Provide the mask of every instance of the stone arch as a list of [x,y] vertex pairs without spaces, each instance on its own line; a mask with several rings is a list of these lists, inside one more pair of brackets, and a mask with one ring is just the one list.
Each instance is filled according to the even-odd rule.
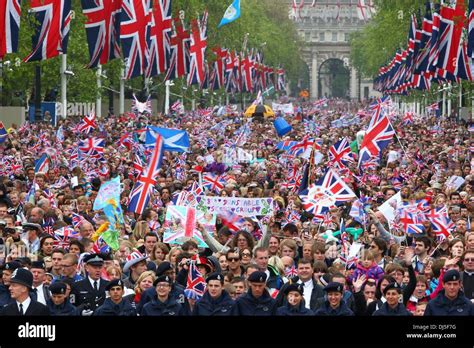
[[329,55],[329,58],[320,63],[318,73],[318,98],[327,97],[333,97],[346,98],[350,97],[350,69],[343,59],[344,57],[340,55]]

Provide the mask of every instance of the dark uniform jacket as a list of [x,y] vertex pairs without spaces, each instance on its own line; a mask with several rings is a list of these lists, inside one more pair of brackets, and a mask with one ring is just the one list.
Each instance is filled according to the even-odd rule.
[[255,298],[252,293],[250,288],[247,293],[238,298],[234,307],[233,311],[233,315],[240,316],[271,316],[276,314],[276,310],[277,308],[275,299],[272,298],[266,288],[264,292],[259,298]]
[[[181,304],[188,313],[190,313],[190,308],[189,303],[187,299],[184,294],[184,289],[181,285],[177,283],[173,283],[171,289],[169,296],[174,298],[177,303]],[[155,299],[156,301],[157,297],[156,288],[152,287],[143,292],[140,297],[140,301],[137,306],[137,312],[140,313],[146,303],[150,302]]]
[[80,315],[80,311],[74,306],[70,303],[69,299],[66,298],[63,304],[59,305],[55,305],[51,299],[46,300],[46,304],[49,309],[52,316],[76,316]]
[[354,314],[352,310],[348,307],[346,303],[342,300],[339,306],[340,307],[335,308],[335,309],[330,306],[329,301],[326,300],[322,306],[316,310],[315,315],[318,316],[354,316]]
[[95,310],[104,303],[106,297],[105,294],[105,289],[108,283],[108,281],[100,277],[99,290],[95,291],[88,277],[80,281],[73,283],[70,298],[71,303],[80,309],[80,310],[85,309]]
[[142,316],[181,316],[186,315],[186,312],[181,304],[177,303],[175,299],[171,297],[167,297],[169,298],[164,302],[162,302],[158,299],[154,299],[146,304],[144,306],[141,313]]
[[412,313],[406,309],[406,307],[401,303],[398,304],[395,308],[391,308],[386,301],[381,307],[372,314],[374,316],[412,316]]
[[2,284],[0,284],[0,308],[10,303],[11,297],[8,287]]
[[[27,316],[49,316],[50,314],[48,307],[36,301],[31,300],[31,301],[24,315]],[[1,309],[0,314],[2,316],[20,316],[19,310],[16,301],[14,301]]]
[[[318,299],[320,299],[324,297],[324,293],[323,289],[317,282],[313,280],[313,289],[311,295],[310,304],[310,308],[313,312],[319,307],[318,303]],[[276,298],[277,306],[279,307],[284,306],[287,302],[286,297],[284,293],[286,289],[290,284],[290,282],[287,282],[287,283],[283,285],[278,294]],[[291,283],[297,283],[299,279],[300,278],[296,277],[292,279],[291,278]]]
[[221,293],[221,296],[216,299],[212,298],[207,291],[206,291],[201,299],[197,301],[194,307],[193,315],[202,316],[228,316],[232,315],[232,310],[235,304],[235,302],[225,290]]
[[303,300],[299,305],[300,306],[293,306],[288,303],[287,303],[283,306],[278,308],[276,314],[278,316],[313,316],[315,315],[313,311],[309,309],[306,308]]
[[137,314],[135,309],[128,300],[123,300],[118,304],[114,303],[110,298],[107,298],[103,304],[94,312],[93,316],[136,316]]
[[459,292],[458,297],[453,300],[449,300],[445,295],[445,291],[443,288],[439,293],[434,299],[429,302],[426,308],[424,315],[427,316],[474,316],[474,304],[469,301],[464,295],[462,291]]

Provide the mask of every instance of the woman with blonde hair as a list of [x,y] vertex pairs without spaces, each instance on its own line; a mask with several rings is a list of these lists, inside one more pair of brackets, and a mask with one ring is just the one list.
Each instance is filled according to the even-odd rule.
[[172,247],[167,255],[166,254],[165,260],[170,262],[172,265],[176,265],[176,259],[183,251],[181,247],[177,246],[173,247]]
[[269,258],[268,262],[268,266],[272,268],[273,270],[278,272],[279,274],[283,279],[284,283],[288,282],[287,281],[287,279],[285,276],[285,267],[280,257],[276,256],[273,256]]
[[297,258],[298,252],[298,247],[296,241],[292,239],[285,239],[281,241],[280,246],[279,257],[288,256],[295,260]]
[[141,297],[144,291],[152,287],[155,280],[156,279],[155,272],[151,271],[145,271],[137,279],[133,294],[129,295],[129,300],[136,305],[138,305],[140,301]]
[[144,236],[151,231],[148,225],[147,221],[137,221],[133,230],[132,235],[129,240],[135,245],[139,240],[144,240]]

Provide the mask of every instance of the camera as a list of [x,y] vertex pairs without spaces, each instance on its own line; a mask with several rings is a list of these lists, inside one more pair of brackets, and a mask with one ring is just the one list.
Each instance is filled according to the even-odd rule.
[[2,219],[1,221],[0,219],[0,228],[3,227],[5,227],[7,223],[6,222],[6,221]]

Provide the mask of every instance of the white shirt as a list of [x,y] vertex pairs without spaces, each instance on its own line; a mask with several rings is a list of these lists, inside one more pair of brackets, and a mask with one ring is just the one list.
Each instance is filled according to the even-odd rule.
[[45,305],[46,305],[46,300],[44,296],[44,288],[42,283],[41,285],[35,288],[34,289],[38,290],[36,291],[37,297],[37,301]]
[[19,312],[20,312],[20,304],[22,304],[23,310],[23,314],[25,315],[28,308],[31,302],[31,298],[29,297],[24,301],[22,302],[16,301]]
[[310,279],[304,283],[300,280],[297,282],[304,285],[303,291],[304,290],[303,296],[305,301],[305,307],[308,309],[310,309],[310,304],[312,292],[314,287],[312,279]]
[[89,281],[92,287],[92,288],[96,288],[94,286],[94,282],[97,282],[97,289],[101,288],[100,287],[100,278],[97,280],[96,281],[91,278],[90,277],[89,275],[88,277]]

